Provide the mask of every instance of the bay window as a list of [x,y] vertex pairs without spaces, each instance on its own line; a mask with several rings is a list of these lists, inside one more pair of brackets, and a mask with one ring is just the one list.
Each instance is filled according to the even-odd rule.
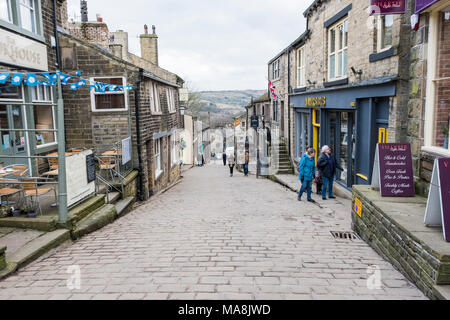
[[348,50],[348,18],[342,21],[329,28],[328,33],[328,74],[329,80],[344,78],[347,76],[348,62],[347,52]]

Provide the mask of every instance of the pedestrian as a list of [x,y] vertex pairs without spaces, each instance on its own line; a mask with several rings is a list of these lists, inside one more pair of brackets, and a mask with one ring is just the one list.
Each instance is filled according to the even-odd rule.
[[332,192],[334,179],[336,173],[336,169],[343,170],[343,169],[337,161],[335,157],[332,153],[330,147],[324,144],[321,151],[322,153],[318,160],[317,165],[323,180],[322,193],[322,199],[326,201],[327,186],[328,188],[328,199],[335,199]]
[[298,201],[300,201],[303,194],[306,189],[307,195],[307,201],[315,203],[311,196],[312,192],[312,182],[314,178],[315,174],[315,151],[313,148],[309,148],[305,156],[301,159],[300,164],[298,168],[299,172],[299,180],[302,182],[301,187],[298,193]]
[[202,155],[199,153],[198,152],[197,159],[197,166],[200,167],[202,166]]
[[245,154],[244,172],[244,175],[247,176],[248,176],[248,172],[249,160],[249,151],[246,151]]
[[227,157],[228,159],[228,163],[230,170],[230,177],[234,176],[233,175],[233,171],[235,164],[235,159],[233,154],[231,154]]
[[222,158],[223,160],[223,165],[226,166],[226,158],[227,160],[226,152],[223,152]]

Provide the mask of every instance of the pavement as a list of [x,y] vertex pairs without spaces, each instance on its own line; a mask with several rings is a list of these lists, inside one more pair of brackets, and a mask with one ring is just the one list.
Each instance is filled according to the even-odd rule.
[[298,201],[295,193],[268,179],[258,179],[254,176],[245,177],[238,171],[230,178],[227,166],[211,164],[203,167],[195,167],[184,172],[182,183],[140,205],[129,214],[73,243],[67,243],[0,282],[0,299],[152,299],[337,299],[427,299],[418,289],[363,241],[335,239],[330,231],[351,231],[349,205],[341,198],[316,204]]

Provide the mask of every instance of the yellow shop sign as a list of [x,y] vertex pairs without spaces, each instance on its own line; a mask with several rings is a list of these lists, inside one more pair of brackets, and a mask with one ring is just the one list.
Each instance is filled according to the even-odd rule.
[[325,107],[326,105],[326,97],[306,97],[305,100],[305,107]]

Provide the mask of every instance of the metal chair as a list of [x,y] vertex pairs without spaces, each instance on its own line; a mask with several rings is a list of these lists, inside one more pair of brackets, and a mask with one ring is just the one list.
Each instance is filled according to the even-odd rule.
[[23,181],[22,188],[24,192],[25,200],[26,202],[29,197],[31,202],[32,201],[34,196],[38,205],[41,216],[42,214],[42,210],[40,202],[40,197],[52,191],[54,192],[55,200],[55,202],[57,202],[57,198],[56,191],[54,187],[44,188],[39,188],[39,181],[42,180],[50,180],[40,177],[28,177],[30,178],[25,178],[21,179],[21,183]]
[[113,156],[99,156],[98,159],[99,160],[100,172],[105,171],[109,172],[111,179],[111,181],[114,181],[114,174],[116,166],[116,158]]
[[[48,171],[43,173],[42,176],[51,177],[57,177],[58,175],[58,159],[56,158],[48,158],[49,169],[51,169]],[[57,156],[57,153],[52,153],[47,156]]]

